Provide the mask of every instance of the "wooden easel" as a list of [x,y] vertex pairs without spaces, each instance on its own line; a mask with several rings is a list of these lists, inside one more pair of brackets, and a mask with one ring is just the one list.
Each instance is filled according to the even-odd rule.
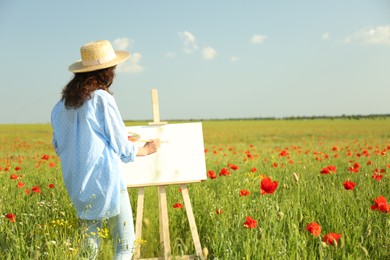
[[[169,228],[168,211],[166,193],[166,185],[158,186],[159,215],[160,237],[161,252],[163,256],[155,258],[148,258],[151,259],[193,259],[197,258],[204,259],[195,220],[190,201],[188,189],[186,184],[182,184],[180,185],[191,232],[195,247],[196,255],[188,255],[180,257],[172,256],[170,243]],[[135,231],[135,237],[137,241],[142,238],[142,225],[144,201],[144,187],[139,187],[138,190],[137,211]],[[148,124],[151,125],[164,125],[168,122],[160,122],[158,99],[157,89],[152,89],[152,99],[154,122]],[[133,259],[141,259],[140,249],[140,245],[136,246]]]

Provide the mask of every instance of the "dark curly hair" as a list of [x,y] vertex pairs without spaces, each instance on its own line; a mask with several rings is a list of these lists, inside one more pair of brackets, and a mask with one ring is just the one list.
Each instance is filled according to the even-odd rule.
[[73,79],[63,88],[61,101],[64,101],[66,108],[78,108],[82,106],[85,100],[90,99],[93,91],[100,89],[105,90],[110,93],[109,88],[111,85],[115,76],[115,66],[103,69],[89,72],[75,73]]

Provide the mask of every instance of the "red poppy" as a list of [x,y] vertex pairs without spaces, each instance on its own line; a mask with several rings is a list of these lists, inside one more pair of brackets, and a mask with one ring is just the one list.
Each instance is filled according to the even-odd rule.
[[219,173],[220,176],[226,176],[230,175],[230,173],[227,168],[222,168]]
[[380,174],[373,172],[372,174],[372,178],[378,181],[379,181],[384,177],[382,176],[384,175]]
[[39,186],[33,186],[31,190],[35,193],[40,193],[41,191]]
[[15,174],[11,174],[10,179],[13,179],[14,180],[18,178],[19,177]]
[[238,170],[238,166],[233,164],[229,166],[231,167],[230,168],[233,170]]
[[18,182],[17,187],[20,188],[24,187],[26,185],[22,182]]
[[252,167],[251,170],[252,173],[256,172],[258,170],[254,167]]
[[261,194],[262,195],[266,194],[270,194],[274,193],[274,192],[278,186],[278,182],[276,181],[272,181],[271,178],[268,177],[264,177],[261,182],[260,188]]
[[321,231],[321,227],[318,223],[314,222],[309,223],[306,227],[306,231],[307,229],[312,235],[313,233],[313,235],[318,237],[320,235]]
[[177,209],[183,208],[183,205],[180,203],[175,203],[173,206],[173,208],[179,208]]
[[247,216],[246,215],[246,220],[243,224],[243,227],[246,228],[250,228],[250,229],[258,227],[257,226],[257,221],[252,218],[253,217]]
[[247,190],[240,190],[240,196],[249,196],[250,194],[251,193]]
[[223,210],[221,209],[217,209],[216,212],[216,214],[222,214],[223,212]]
[[375,199],[374,198],[374,203],[376,203],[371,206],[372,211],[373,210],[378,210],[385,213],[390,213],[390,204],[388,204],[386,198],[384,196],[380,196]]
[[209,178],[214,179],[217,177],[214,171],[213,170],[209,170],[207,174]]
[[45,154],[46,155],[43,155],[41,159],[44,160],[48,160],[49,159],[49,155]]
[[341,234],[333,233],[328,233],[328,234],[324,236],[323,241],[327,244],[332,245],[336,245],[341,237]]
[[353,165],[353,166],[348,167],[348,171],[351,172],[355,173],[359,172],[360,167],[361,167],[359,163],[357,162],[356,161]]
[[20,166],[16,166],[15,169],[15,171],[17,171],[21,170],[21,167]]
[[324,168],[323,167],[320,173],[323,174],[327,174],[336,173],[336,166],[332,165],[330,165],[328,166]]
[[279,154],[280,157],[284,156],[288,156],[289,154],[290,153],[286,150],[282,150]]
[[55,168],[55,163],[54,162],[50,162],[49,165],[49,167],[53,168],[54,166]]
[[[245,153],[247,157],[247,158],[251,159],[255,158],[254,157],[249,151]],[[245,159],[246,159],[246,158],[245,157]]]
[[27,195],[30,194],[31,191],[28,189],[26,189],[25,192]]
[[14,223],[16,220],[16,214],[10,213],[9,212],[6,216],[7,220],[8,218],[10,222]]
[[331,149],[334,151],[338,151],[338,147],[336,146],[335,146]]
[[343,183],[345,189],[348,190],[354,190],[354,188],[356,185],[355,183],[350,181],[346,181],[345,183],[344,181],[344,185]]
[[51,188],[55,188],[55,185],[52,183],[48,185],[48,188],[53,189]]

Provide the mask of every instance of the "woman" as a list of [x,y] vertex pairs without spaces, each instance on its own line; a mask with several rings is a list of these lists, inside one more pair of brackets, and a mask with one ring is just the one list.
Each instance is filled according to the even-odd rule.
[[109,90],[115,75],[115,66],[127,60],[130,56],[128,52],[122,51],[114,51],[109,41],[104,40],[88,43],[81,47],[81,61],[74,62],[68,69],[74,73],[74,78],[63,88],[61,100],[54,106],[51,116],[51,121],[53,129],[53,145],[61,160],[63,178],[70,198],[76,210],[85,239],[82,248],[81,253],[92,259],[96,258],[100,241],[99,234],[104,220],[106,220],[114,241],[116,259],[131,259],[134,242],[134,230],[132,213],[126,186],[121,175],[121,161],[125,163],[134,161],[135,156],[142,156],[156,152],[160,144],[159,140],[153,140],[138,148],[133,143],[128,141],[126,129],[115,101]]

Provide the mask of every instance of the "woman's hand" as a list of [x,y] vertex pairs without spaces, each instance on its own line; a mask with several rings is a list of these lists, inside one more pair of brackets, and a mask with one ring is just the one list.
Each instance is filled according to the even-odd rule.
[[144,146],[139,148],[138,151],[137,156],[143,156],[155,153],[158,149],[160,146],[160,140],[158,139],[153,139],[149,142],[145,143],[145,145]]

